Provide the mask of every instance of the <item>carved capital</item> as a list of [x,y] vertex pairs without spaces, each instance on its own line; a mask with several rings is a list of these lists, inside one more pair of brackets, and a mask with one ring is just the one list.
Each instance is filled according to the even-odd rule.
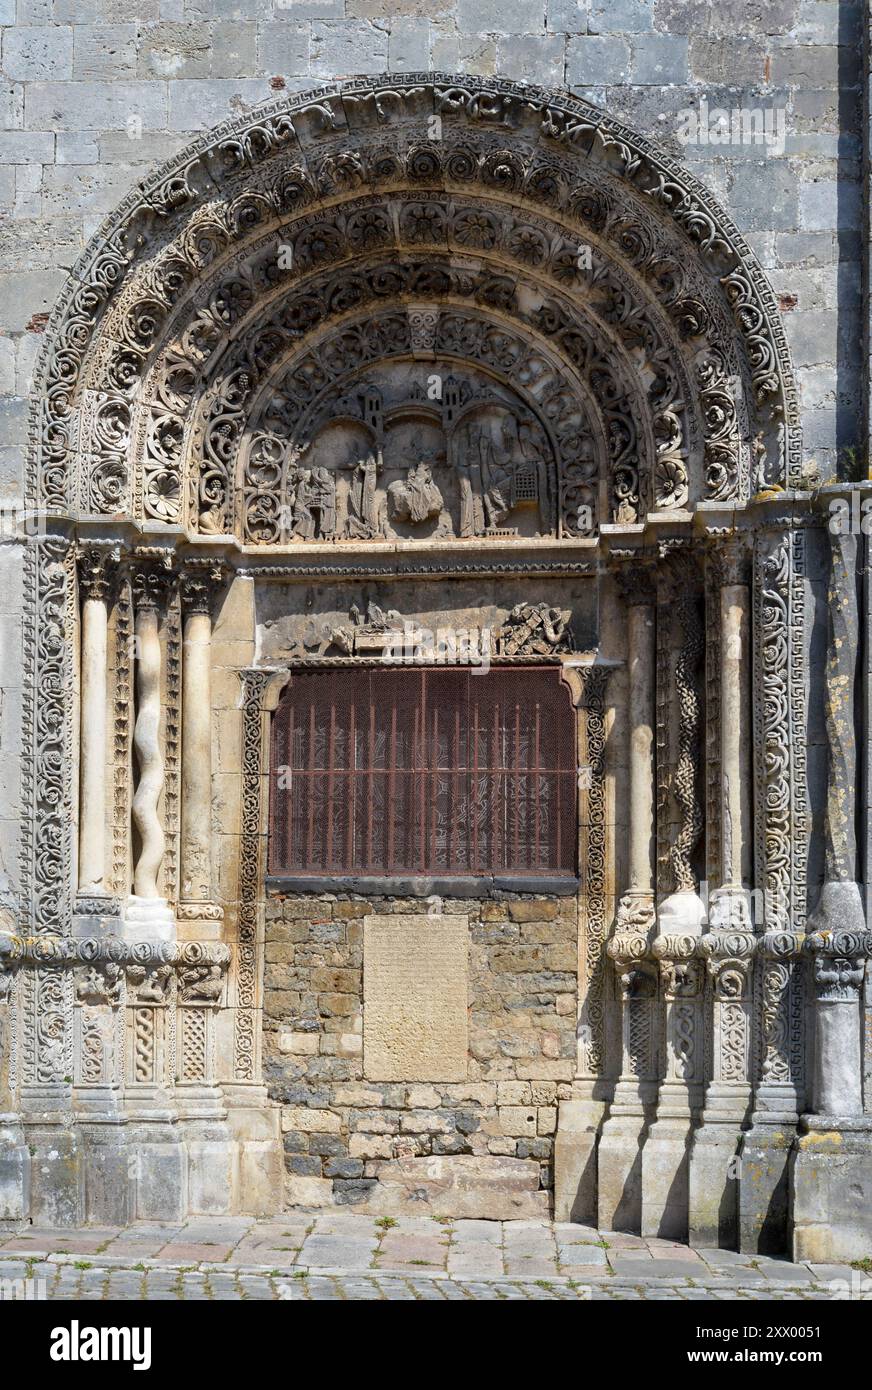
[[117,574],[119,551],[118,546],[106,545],[89,545],[79,552],[77,560],[80,591],[84,600],[96,599],[105,601],[109,596]]
[[699,950],[705,961],[708,976],[714,983],[715,997],[719,1000],[741,1001],[747,998],[751,970],[757,943],[754,933],[737,931],[718,931],[708,933],[700,939]]
[[749,895],[743,888],[714,890],[709,902],[709,925],[712,933],[735,932],[743,933],[752,931],[752,922],[749,899]]
[[657,597],[656,588],[656,572],[652,560],[636,559],[622,564],[613,571],[623,602],[628,606],[655,606]]
[[123,974],[121,965],[111,960],[104,962],[92,961],[75,972],[76,976],[76,997],[78,1002],[92,1005],[109,1004],[117,1004],[121,1000],[123,985]]
[[646,941],[656,924],[656,910],[652,896],[639,893],[628,892],[622,896],[618,906],[616,917],[616,933],[640,933]]
[[206,614],[210,612],[215,593],[223,581],[224,571],[220,564],[212,560],[186,560],[179,573],[179,590],[182,607],[186,613],[195,613]]
[[215,961],[200,963],[186,967],[180,971],[178,983],[178,994],[179,1002],[217,1007],[222,998],[227,970],[227,962]]
[[702,962],[696,959],[660,958],[660,974],[663,985],[664,997],[667,1002],[678,1000],[696,999],[701,995],[704,976]]
[[159,609],[165,602],[175,578],[175,574],[171,556],[167,551],[147,554],[137,554],[130,566],[130,577],[135,609],[139,612]]
[[137,1004],[164,1005],[170,1001],[174,975],[172,966],[168,964],[160,964],[151,966],[144,964],[131,964],[127,968],[128,1002]]
[[858,1001],[865,974],[865,958],[833,956],[828,954],[814,957],[813,974],[818,1001],[854,1002]]
[[709,556],[714,565],[719,583],[722,586],[749,586],[751,577],[751,554],[744,535],[737,533],[720,540]]

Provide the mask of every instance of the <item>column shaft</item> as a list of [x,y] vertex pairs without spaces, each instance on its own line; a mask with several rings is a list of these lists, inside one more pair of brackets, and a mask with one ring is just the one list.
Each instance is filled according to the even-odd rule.
[[140,847],[134,870],[134,894],[142,898],[159,898],[158,878],[165,847],[165,837],[158,813],[159,801],[163,786],[164,765],[159,743],[161,658],[158,617],[156,608],[141,606],[136,612],[135,631],[137,642],[137,710],[133,739],[139,770],[139,779],[132,806],[133,820],[140,837]]
[[181,879],[183,900],[187,902],[208,902],[211,894],[211,650],[211,620],[208,612],[192,611],[185,616],[182,680],[182,726]]
[[741,888],[750,883],[751,871],[752,829],[750,703],[750,658],[749,587],[744,584],[727,584],[721,589],[720,604],[721,638],[721,740],[723,885]]
[[82,611],[81,650],[80,810],[78,888],[81,893],[104,892],[106,809],[105,774],[107,701],[107,640],[108,622],[106,602],[103,596],[85,597]]
[[652,602],[632,604],[629,610],[629,715],[630,719],[629,816],[629,889],[634,894],[653,896],[654,852],[654,814],[655,798],[654,773],[655,732],[654,728],[655,678],[655,610]]

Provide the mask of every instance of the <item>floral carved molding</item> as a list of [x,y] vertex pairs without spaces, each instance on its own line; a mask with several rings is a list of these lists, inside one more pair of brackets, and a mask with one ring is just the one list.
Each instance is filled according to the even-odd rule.
[[[277,396],[284,448],[289,435],[307,446],[330,391],[361,372],[378,384],[384,360],[401,356],[425,369],[446,360],[459,379],[484,371],[513,396],[516,414],[554,470],[555,513],[541,529],[551,535],[592,534],[603,521],[636,521],[649,511],[744,498],[762,483],[799,483],[801,463],[796,391],[776,302],[746,243],[703,187],[649,142],[580,100],[506,82],[413,74],[347,83],[263,107],[196,142],[127,198],[82,256],[51,318],[34,397],[29,479],[30,504],[53,512],[154,519],[263,544],[318,538],[294,532],[295,479],[286,525],[248,523],[253,441]],[[561,423],[560,391],[572,394],[579,418]],[[579,505],[592,508],[573,533]]]

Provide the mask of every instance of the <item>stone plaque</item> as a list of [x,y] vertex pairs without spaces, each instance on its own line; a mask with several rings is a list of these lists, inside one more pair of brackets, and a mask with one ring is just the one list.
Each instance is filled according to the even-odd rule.
[[399,914],[364,918],[364,1075],[373,1081],[449,1082],[467,1079],[468,1024],[468,920],[466,916]]

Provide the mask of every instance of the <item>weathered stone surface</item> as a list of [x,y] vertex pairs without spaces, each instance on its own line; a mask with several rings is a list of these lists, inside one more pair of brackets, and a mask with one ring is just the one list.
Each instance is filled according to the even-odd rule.
[[467,1076],[468,949],[468,920],[464,917],[397,916],[367,917],[364,927],[364,1070],[368,1080],[459,1081]]
[[548,1208],[548,1195],[539,1190],[539,1164],[533,1160],[493,1157],[444,1156],[432,1158],[411,1158],[376,1164],[378,1182],[370,1196],[369,1209],[387,1214],[425,1208],[433,1215],[458,1218],[473,1216],[492,1220],[527,1219],[544,1214]]

